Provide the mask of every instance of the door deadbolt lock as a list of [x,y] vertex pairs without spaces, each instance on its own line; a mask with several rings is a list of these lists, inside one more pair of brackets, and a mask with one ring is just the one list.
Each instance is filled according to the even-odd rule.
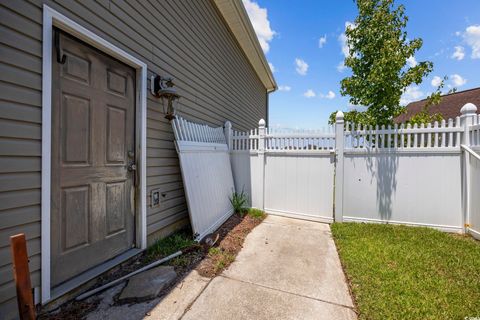
[[128,171],[131,172],[136,171],[137,169],[136,164],[134,162],[130,162],[127,168]]

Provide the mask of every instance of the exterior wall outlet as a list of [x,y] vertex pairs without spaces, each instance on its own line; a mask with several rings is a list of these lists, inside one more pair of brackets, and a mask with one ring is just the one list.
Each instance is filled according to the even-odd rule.
[[160,189],[154,189],[152,190],[151,191],[151,198],[150,196],[151,202],[151,206],[152,208],[159,207],[160,205],[161,192]]

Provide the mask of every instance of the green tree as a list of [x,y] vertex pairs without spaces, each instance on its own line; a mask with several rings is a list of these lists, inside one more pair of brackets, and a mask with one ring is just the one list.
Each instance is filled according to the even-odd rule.
[[[367,115],[365,112],[363,112],[356,110],[350,110],[352,111],[345,112],[344,115],[344,121],[346,122],[358,124],[362,124],[369,123],[369,119],[366,119]],[[334,112],[330,114],[328,123],[333,125],[336,121],[336,112]]]
[[[426,102],[425,105],[420,112],[412,116],[407,122],[413,125],[414,124],[418,124],[416,125],[431,123],[437,121],[439,122],[444,119],[441,113],[433,113],[429,110],[431,106],[436,105],[440,103],[442,98],[442,90],[445,85],[445,81],[449,79],[445,75],[441,82],[438,86],[436,90],[426,98]],[[451,88],[447,94],[455,93],[458,90],[455,88]]]
[[[427,102],[426,101],[426,106],[428,107],[432,105],[435,105],[440,103],[442,98],[442,89],[443,89],[445,85],[445,81],[447,81],[449,77],[445,76],[444,76],[440,83],[435,91],[426,98]],[[456,92],[457,90],[458,89],[454,87],[449,90],[447,94],[451,94]]]
[[419,38],[409,40],[405,29],[408,21],[403,4],[395,7],[394,0],[355,0],[359,12],[353,25],[348,27],[345,33],[350,54],[345,58],[344,64],[351,69],[352,75],[343,79],[341,83],[341,94],[350,96],[350,104],[368,107],[364,115],[356,117],[370,125],[392,124],[394,118],[405,110],[400,104],[400,98],[408,86],[421,83],[423,78],[433,70],[433,63],[429,61],[423,61],[411,66],[407,66],[407,60],[413,57],[422,46],[423,41]]

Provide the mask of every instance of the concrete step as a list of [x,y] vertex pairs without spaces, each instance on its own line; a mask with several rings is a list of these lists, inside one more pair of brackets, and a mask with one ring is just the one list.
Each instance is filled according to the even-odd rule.
[[156,297],[160,292],[164,288],[170,284],[175,279],[177,275],[172,266],[159,266],[136,275],[129,279],[128,283],[123,290],[118,300],[134,299],[139,300],[151,299]]

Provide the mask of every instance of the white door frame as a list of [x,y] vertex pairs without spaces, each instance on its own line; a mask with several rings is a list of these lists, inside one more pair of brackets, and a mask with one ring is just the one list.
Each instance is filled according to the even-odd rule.
[[51,200],[51,159],[52,77],[52,35],[54,26],[76,37],[94,47],[132,67],[136,70],[136,125],[137,129],[136,140],[138,155],[138,165],[139,181],[136,200],[136,243],[138,248],[145,249],[147,245],[146,210],[146,125],[147,65],[143,62],[105,40],[45,4],[43,10],[43,51],[42,74],[42,154],[41,177],[41,303],[44,304],[51,299],[51,258],[50,254],[51,228],[51,214],[50,210]]

